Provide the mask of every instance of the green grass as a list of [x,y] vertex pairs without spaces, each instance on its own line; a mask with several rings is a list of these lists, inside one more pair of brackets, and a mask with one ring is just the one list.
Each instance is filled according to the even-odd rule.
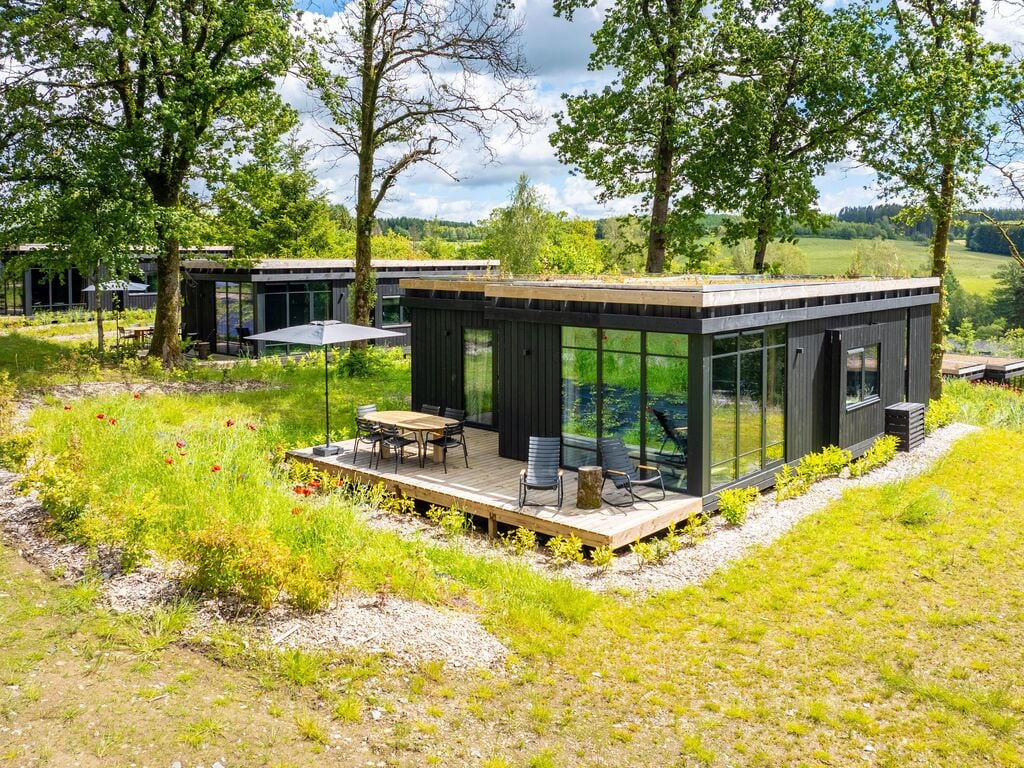
[[[968,251],[961,240],[949,243],[949,256],[951,268],[966,291],[973,293],[987,295],[996,285],[991,275],[1000,267],[1010,262],[1009,257]],[[835,275],[844,273],[850,266],[851,260],[858,244],[867,241],[804,237],[798,239],[797,246],[807,255],[809,274]],[[894,240],[885,242],[895,247],[904,258],[913,274],[928,274],[930,270],[930,254],[928,244],[902,240]]]

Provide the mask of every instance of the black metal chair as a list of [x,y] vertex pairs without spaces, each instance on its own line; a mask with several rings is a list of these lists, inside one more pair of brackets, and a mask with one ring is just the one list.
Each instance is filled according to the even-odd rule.
[[[629,503],[617,503],[605,499],[606,502],[615,506],[634,506],[637,500],[652,503],[656,500],[663,500],[666,496],[662,474],[657,468],[646,465],[635,465],[630,457],[623,441],[619,438],[603,438],[598,441],[604,478],[602,485],[602,499],[605,483],[610,479],[617,490],[625,490],[630,494]],[[651,499],[640,496],[635,492],[634,487],[653,487],[657,485],[661,489],[660,499]]]
[[[564,494],[563,471],[560,466],[561,437],[542,437],[530,436],[529,443],[527,467],[521,470],[519,489],[519,508],[526,506],[527,490],[557,490],[557,507],[562,508]],[[530,506],[543,506],[531,504]]]
[[375,403],[356,406],[356,423],[355,446],[353,458],[353,465],[356,461],[360,444],[369,444],[371,448],[370,458],[368,466],[372,466],[374,452],[379,446],[381,439],[380,428],[376,423],[366,418],[370,414],[377,411]]
[[457,420],[457,421],[464,422],[466,417],[466,410],[447,407],[444,410],[444,417]]
[[419,408],[420,412],[426,414],[435,416],[439,416],[441,410],[440,406],[424,404]]
[[415,445],[417,450],[417,459],[422,466],[422,451],[420,442],[414,434],[404,431],[399,426],[381,425],[379,433],[381,438],[378,444],[377,465],[378,470],[382,456],[385,447],[393,451],[395,460],[395,471],[397,475],[400,460],[404,464],[405,454],[405,448],[410,445]]
[[442,463],[446,474],[447,472],[446,460],[449,448],[462,447],[465,462],[468,470],[468,450],[464,432],[465,426],[463,421],[455,424],[445,426],[441,435],[425,441],[424,450],[425,457],[426,445],[432,445],[442,448]]

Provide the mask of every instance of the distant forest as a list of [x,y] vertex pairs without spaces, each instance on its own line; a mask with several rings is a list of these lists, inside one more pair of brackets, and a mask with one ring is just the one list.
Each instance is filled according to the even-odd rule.
[[[800,225],[793,229],[797,237],[819,237],[844,240],[863,239],[906,239],[926,241],[932,237],[933,227],[931,219],[925,218],[913,225],[907,225],[896,219],[904,207],[897,204],[843,207],[829,224],[817,231]],[[399,216],[378,218],[379,234],[395,233],[416,242],[432,239],[454,243],[480,242],[486,235],[485,226],[472,222]],[[966,240],[967,248],[974,251],[1004,255],[1010,255],[1009,246],[999,229],[977,214],[973,213],[964,216],[951,233],[951,239]],[[986,208],[981,211],[996,221],[1007,223],[1007,230],[1019,249],[1024,250],[1024,210],[1009,208]],[[593,219],[595,240],[604,240],[611,218]],[[710,214],[704,218],[708,231],[714,231],[727,216],[719,214]]]

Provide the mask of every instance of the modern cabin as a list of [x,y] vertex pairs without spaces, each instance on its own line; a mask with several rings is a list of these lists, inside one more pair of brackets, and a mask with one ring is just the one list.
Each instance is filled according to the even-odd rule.
[[[76,268],[69,268],[53,273],[32,264],[32,254],[49,248],[44,242],[7,247],[0,252],[0,315],[20,315],[31,316],[37,312],[58,312],[78,309],[95,310],[97,300],[105,311],[113,310],[114,306],[123,309],[153,309],[156,305],[157,288],[156,261],[150,252],[138,251],[138,269],[128,277],[131,281],[147,284],[147,290],[134,292],[118,291],[97,293],[83,290],[94,281],[90,275],[82,275]],[[210,246],[197,248],[181,248],[184,256],[202,256],[212,259],[230,259],[233,251],[232,246]]]
[[670,489],[715,504],[718,491],[735,486],[770,486],[779,467],[832,443],[862,453],[886,428],[886,407],[903,402],[927,403],[929,388],[930,314],[939,297],[938,279],[780,279],[729,276],[645,278],[605,282],[598,279],[568,280],[404,279],[402,304],[411,319],[412,408],[428,403],[465,409],[470,425],[496,432],[499,457],[524,461],[530,435],[561,437],[563,466],[570,469],[598,463],[598,438],[620,436],[636,461],[659,467]]
[[[253,263],[204,260],[187,260],[182,264],[183,332],[194,340],[209,342],[213,352],[228,355],[253,355],[287,352],[287,345],[247,342],[246,336],[319,320],[348,320],[351,286],[355,279],[354,259],[269,259]],[[401,278],[483,277],[498,270],[498,262],[489,260],[373,260],[372,265],[376,281],[375,326],[408,334],[409,321],[401,304],[399,282]],[[395,344],[408,345],[407,337],[396,338]]]

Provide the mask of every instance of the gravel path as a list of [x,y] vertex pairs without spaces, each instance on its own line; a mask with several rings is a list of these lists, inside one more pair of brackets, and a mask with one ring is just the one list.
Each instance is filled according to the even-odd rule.
[[[563,575],[579,585],[599,592],[625,590],[643,594],[701,583],[717,570],[745,555],[753,547],[770,544],[802,519],[819,511],[842,495],[847,489],[879,485],[909,478],[924,472],[958,440],[979,429],[970,425],[956,424],[934,431],[913,453],[900,453],[889,463],[858,479],[833,478],[816,483],[803,496],[780,503],[775,502],[773,493],[764,494],[748,515],[745,525],[737,527],[727,526],[717,517],[712,517],[713,529],[698,545],[681,549],[660,563],[640,569],[637,557],[630,552],[620,553],[605,571],[583,564],[555,569],[542,551],[536,551],[520,556],[513,556],[491,545],[483,535],[477,534],[459,539],[463,546],[476,554],[497,559],[514,558],[548,575]],[[437,528],[420,517],[373,511],[368,519],[371,525],[407,536],[417,536],[443,543],[444,537]]]

